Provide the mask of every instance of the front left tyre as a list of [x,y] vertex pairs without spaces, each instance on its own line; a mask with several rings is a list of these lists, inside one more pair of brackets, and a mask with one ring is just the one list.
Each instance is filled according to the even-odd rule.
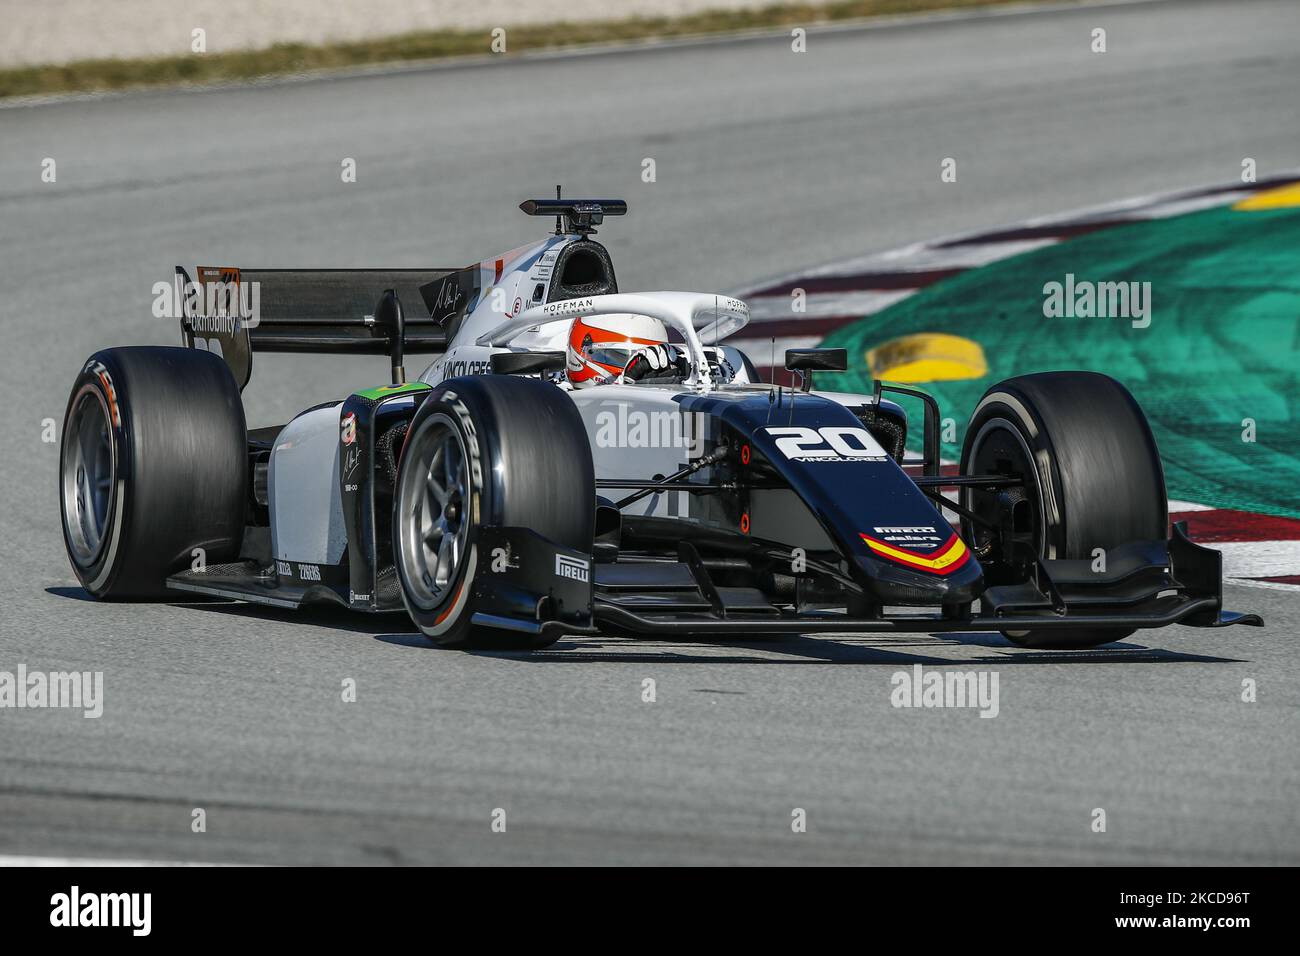
[[86,591],[96,598],[149,600],[167,596],[166,577],[201,560],[207,566],[235,559],[241,546],[246,506],[247,460],[245,418],[238,387],[225,363],[213,353],[185,348],[131,347],[98,351],[85,363],[73,386],[64,419],[60,463],[60,496],[64,541],[74,572]]

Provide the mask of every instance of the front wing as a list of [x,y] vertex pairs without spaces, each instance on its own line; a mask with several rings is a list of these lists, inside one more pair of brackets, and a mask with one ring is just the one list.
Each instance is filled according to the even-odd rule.
[[[920,633],[1151,628],[1177,624],[1200,627],[1264,624],[1260,616],[1223,610],[1221,553],[1191,542],[1180,523],[1166,542],[1140,542],[1113,550],[1107,573],[1095,574],[1087,561],[1041,560],[1031,581],[987,589],[975,604],[938,609],[886,608],[877,614],[857,615],[835,610],[795,611],[772,603],[758,588],[718,586],[692,546],[682,545],[677,561],[624,555],[603,564],[550,542],[528,529],[484,527],[479,543],[487,565],[475,578],[475,624],[529,634],[592,633],[609,630],[638,635],[738,639],[748,635],[893,632]],[[325,598],[343,601],[326,586],[310,589],[272,570],[228,565],[174,575],[168,583],[179,589],[288,607]],[[400,599],[386,601],[384,609],[400,608]]]

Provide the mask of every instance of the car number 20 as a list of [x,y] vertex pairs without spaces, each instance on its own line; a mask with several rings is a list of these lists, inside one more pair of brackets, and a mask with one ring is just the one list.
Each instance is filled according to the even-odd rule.
[[792,460],[881,460],[888,457],[885,451],[865,428],[850,426],[824,426],[816,429],[805,426],[784,426],[780,427],[767,427],[763,430],[775,439],[777,449],[785,457]]

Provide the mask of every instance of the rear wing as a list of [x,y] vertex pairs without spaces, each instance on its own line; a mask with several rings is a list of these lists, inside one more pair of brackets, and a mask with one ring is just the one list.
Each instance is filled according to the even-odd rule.
[[[365,354],[436,353],[444,351],[449,335],[469,304],[475,282],[463,269],[278,270],[199,266],[193,280],[185,267],[176,266],[176,296],[181,305],[181,326],[184,345],[216,352],[226,360],[241,390],[251,377],[252,351]],[[374,319],[381,299],[392,289],[399,303],[415,312],[399,324],[401,342],[396,342],[392,325]]]

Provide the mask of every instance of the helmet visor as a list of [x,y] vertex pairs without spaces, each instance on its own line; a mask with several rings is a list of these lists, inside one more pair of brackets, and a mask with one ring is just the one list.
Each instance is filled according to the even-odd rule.
[[589,347],[583,350],[584,357],[593,362],[609,367],[620,369],[624,368],[636,350],[636,346],[610,343],[595,343]]

